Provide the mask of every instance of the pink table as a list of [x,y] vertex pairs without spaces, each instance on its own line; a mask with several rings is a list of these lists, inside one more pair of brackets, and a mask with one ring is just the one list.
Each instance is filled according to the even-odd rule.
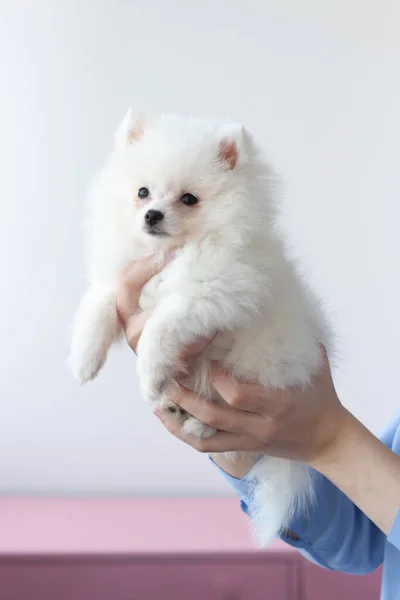
[[278,541],[262,551],[256,549],[249,535],[247,517],[241,513],[236,499],[183,498],[178,499],[62,498],[4,498],[0,499],[0,600],[150,600],[154,599],[211,600],[327,600],[361,597],[365,600],[378,600],[379,577],[373,575],[362,579],[329,572],[308,564],[293,549]]

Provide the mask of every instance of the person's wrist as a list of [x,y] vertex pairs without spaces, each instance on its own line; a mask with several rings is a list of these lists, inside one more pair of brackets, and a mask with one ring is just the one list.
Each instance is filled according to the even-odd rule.
[[241,479],[246,476],[258,460],[258,456],[254,453],[240,453],[240,454],[235,461],[226,459],[223,453],[211,453],[210,456],[214,463],[227,474],[237,479]]
[[337,422],[334,426],[331,433],[319,450],[307,463],[311,467],[322,474],[329,477],[331,470],[339,467],[342,462],[349,460],[349,453],[357,437],[357,432],[363,427],[359,421],[345,408],[341,406],[341,410],[337,418]]

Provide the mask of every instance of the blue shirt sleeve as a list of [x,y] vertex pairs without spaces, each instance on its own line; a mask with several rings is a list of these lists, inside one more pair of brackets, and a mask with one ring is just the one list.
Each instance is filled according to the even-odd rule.
[[316,475],[315,482],[315,504],[309,510],[307,514],[301,514],[294,518],[288,527],[289,531],[295,534],[300,540],[296,541],[285,535],[281,535],[281,539],[298,549],[307,558],[326,568],[354,574],[364,574],[375,570],[383,561],[386,538],[382,531],[335,486],[328,480],[320,475]]
[[399,510],[396,517],[391,530],[388,537],[388,542],[392,544],[396,548],[400,551],[400,512]]

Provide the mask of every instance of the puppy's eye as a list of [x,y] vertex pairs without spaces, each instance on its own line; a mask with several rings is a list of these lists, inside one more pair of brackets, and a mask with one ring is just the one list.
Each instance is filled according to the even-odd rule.
[[198,199],[193,194],[189,193],[185,193],[181,198],[181,202],[186,205],[188,206],[192,206],[198,203]]
[[148,197],[149,195],[149,190],[145,187],[143,187],[138,190],[138,197],[142,199],[144,199]]

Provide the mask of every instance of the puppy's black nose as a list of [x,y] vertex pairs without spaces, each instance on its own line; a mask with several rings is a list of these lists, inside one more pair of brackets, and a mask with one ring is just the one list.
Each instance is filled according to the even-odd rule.
[[151,209],[150,208],[145,215],[145,221],[147,225],[151,227],[158,223],[162,221],[164,217],[164,214],[157,210]]

